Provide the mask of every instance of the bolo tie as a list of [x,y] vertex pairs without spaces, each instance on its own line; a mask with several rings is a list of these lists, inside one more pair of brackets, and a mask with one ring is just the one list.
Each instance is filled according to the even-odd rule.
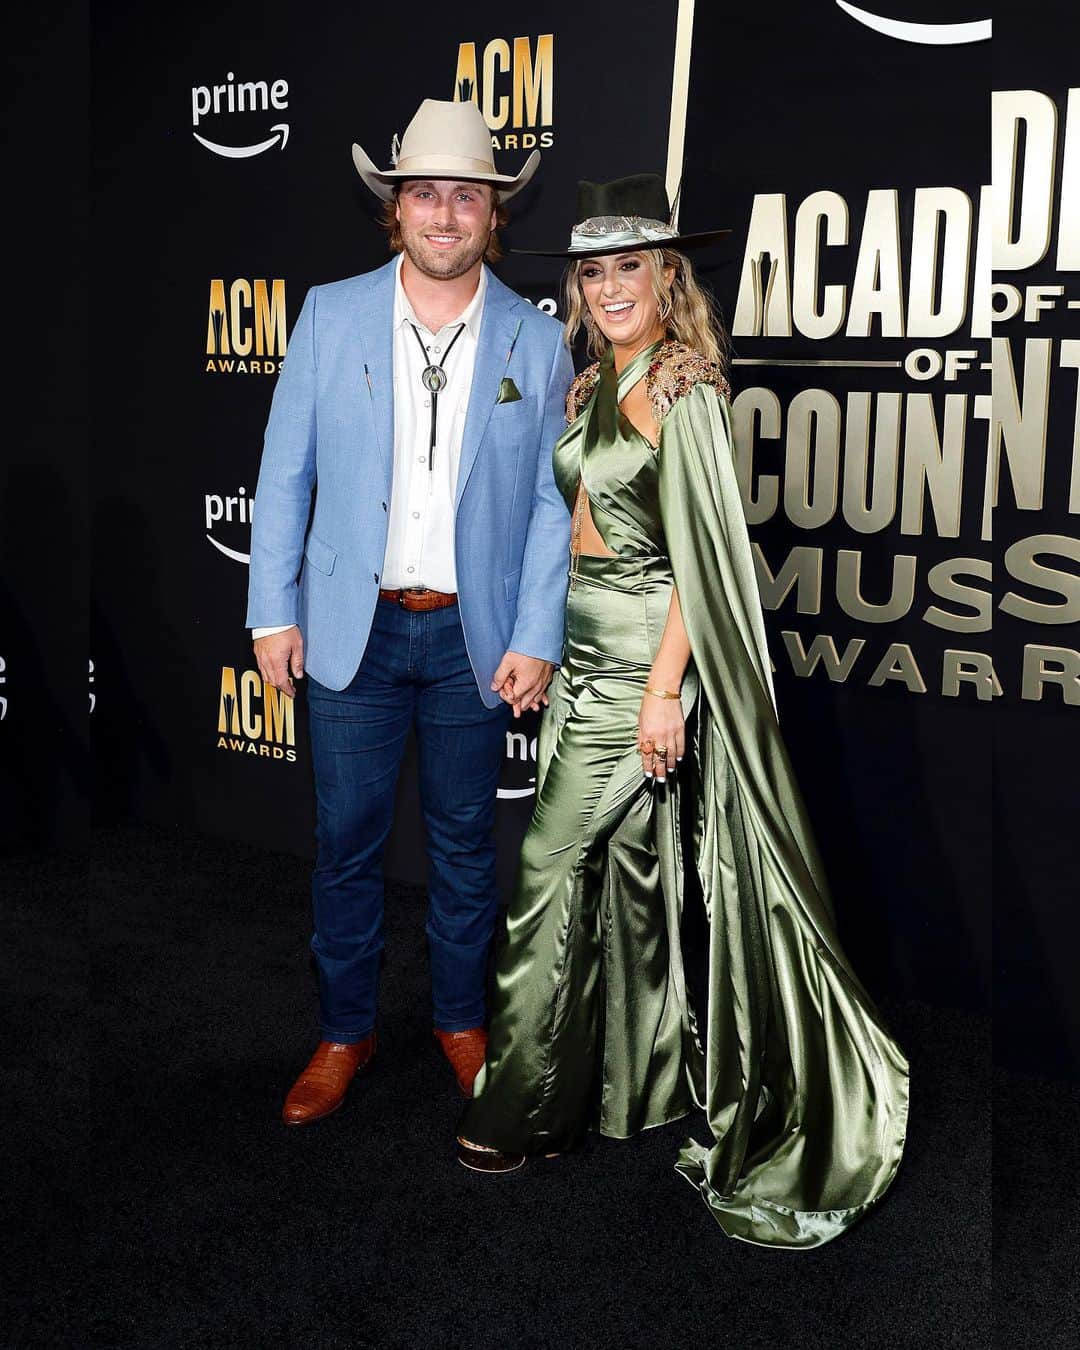
[[[431,394],[431,410],[428,464],[430,473],[433,469],[437,429],[437,403],[438,395],[447,385],[447,375],[441,363],[430,363],[428,351],[415,325],[410,322],[410,326],[424,355],[424,359],[429,362],[421,374],[422,385]],[[462,323],[458,327],[442,355],[443,362],[445,362],[466,325]]]

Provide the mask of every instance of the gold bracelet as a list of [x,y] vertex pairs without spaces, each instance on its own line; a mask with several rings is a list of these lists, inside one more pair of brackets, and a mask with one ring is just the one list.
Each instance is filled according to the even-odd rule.
[[681,696],[679,692],[673,692],[661,690],[646,686],[645,693],[661,699],[679,699]]

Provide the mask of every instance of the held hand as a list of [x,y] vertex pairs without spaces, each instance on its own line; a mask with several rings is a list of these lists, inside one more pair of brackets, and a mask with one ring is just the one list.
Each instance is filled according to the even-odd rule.
[[304,644],[300,629],[295,625],[284,631],[257,639],[252,643],[258,668],[263,680],[291,698],[295,697],[296,690],[289,673],[297,680],[303,677]]
[[638,742],[644,776],[661,783],[665,782],[668,774],[675,772],[677,763],[685,754],[685,724],[680,701],[676,698],[664,699],[644,693],[639,715]]
[[512,707],[514,717],[519,718],[523,710],[537,710],[541,704],[546,706],[548,702],[546,690],[554,671],[552,663],[508,650],[500,663],[491,682],[491,689],[498,692],[501,699]]

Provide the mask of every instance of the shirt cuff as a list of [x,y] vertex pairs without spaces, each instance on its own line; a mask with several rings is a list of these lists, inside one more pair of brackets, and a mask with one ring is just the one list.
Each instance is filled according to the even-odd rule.
[[286,625],[254,628],[251,631],[253,640],[283,632],[294,626],[290,625]]

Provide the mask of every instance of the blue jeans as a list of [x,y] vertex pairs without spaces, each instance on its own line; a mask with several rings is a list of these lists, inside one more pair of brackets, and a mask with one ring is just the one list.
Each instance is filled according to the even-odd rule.
[[503,703],[491,710],[482,703],[468,657],[457,607],[417,614],[380,600],[363,660],[351,684],[336,692],[309,678],[310,729],[317,800],[318,855],[313,878],[314,937],[311,944],[318,970],[323,1039],[352,1044],[370,1034],[375,1024],[379,965],[383,944],[383,850],[391,827],[396,783],[410,725],[415,727],[419,761],[419,778],[430,868],[428,935],[435,1027],[448,1031],[477,1027],[484,1021],[486,961],[496,918],[494,811],[510,709]]

